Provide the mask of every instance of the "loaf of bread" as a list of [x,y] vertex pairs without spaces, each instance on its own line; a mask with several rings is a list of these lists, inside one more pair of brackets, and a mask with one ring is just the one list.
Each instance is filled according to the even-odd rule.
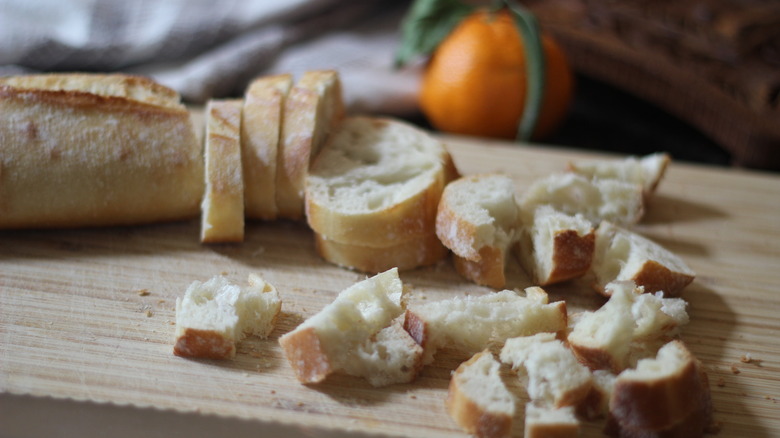
[[443,346],[471,353],[481,351],[491,342],[502,344],[506,339],[543,332],[557,332],[565,329],[567,325],[567,314],[565,302],[548,303],[547,293],[537,286],[526,289],[524,296],[509,290],[478,296],[464,296],[422,304],[407,309],[404,323],[404,327],[423,348],[425,356],[424,363],[433,362],[435,352]]
[[530,213],[524,212],[524,221],[519,242],[515,247],[515,251],[523,267],[536,284],[543,286],[581,277],[589,271],[592,262],[595,244],[595,233],[592,223],[579,214],[571,215],[560,212],[548,205],[542,205]]
[[305,183],[311,163],[331,133],[337,127],[344,115],[344,107],[340,79],[336,70],[307,71],[291,89],[285,101],[278,155],[276,187],[276,201],[279,217],[296,220],[302,219],[304,215],[304,201]]
[[526,404],[525,413],[524,438],[575,438],[579,436],[580,432],[580,423],[575,414],[575,409],[569,406],[558,408],[552,408],[548,406],[540,406],[535,403],[531,402]]
[[646,196],[653,193],[657,187],[671,161],[671,157],[666,153],[655,153],[640,157],[628,157],[623,159],[607,160],[596,160],[577,162],[571,162],[567,165],[569,170],[591,179],[612,179],[640,185]]
[[541,406],[556,408],[567,406],[578,406],[585,400],[592,387],[592,378],[590,370],[579,362],[571,351],[561,341],[556,338],[556,334],[547,332],[529,336],[508,339],[501,350],[500,361],[508,365],[526,379],[526,389],[531,400]]
[[283,120],[285,102],[293,82],[292,76],[287,74],[260,77],[252,81],[245,92],[241,128],[241,146],[244,187],[245,214],[247,218],[255,219],[272,220],[277,217],[276,190],[277,157]]
[[610,419],[607,429],[609,435],[623,437],[701,437],[710,424],[712,411],[710,391],[707,376],[699,362],[680,340],[672,341],[660,348],[656,356],[640,360],[635,369],[627,369],[617,376],[610,401]]
[[596,232],[595,249],[593,268],[595,276],[594,288],[601,293],[608,296],[610,290],[605,286],[614,281],[633,281],[647,292],[663,291],[666,297],[679,296],[682,290],[695,279],[695,274],[680,257],[655,242],[636,233],[606,221],[601,223]]
[[500,375],[500,364],[489,351],[485,350],[476,354],[467,361],[460,364],[451,377],[446,404],[448,412],[455,422],[467,432],[477,437],[484,438],[502,438],[511,436],[513,417],[515,413],[515,400],[504,384]]
[[236,344],[249,334],[266,338],[274,328],[282,304],[279,294],[274,287],[255,274],[249,274],[247,287],[241,287],[231,283],[222,276],[217,276],[205,282],[194,281],[188,288],[183,296],[176,299],[176,326],[174,354],[180,356],[220,359],[227,359],[235,356]]
[[439,238],[453,253],[455,267],[462,276],[478,284],[500,289],[506,285],[505,264],[511,248],[517,238],[519,226],[519,210],[515,197],[514,183],[509,177],[497,174],[482,174],[463,177],[447,185],[438,206],[436,218],[436,233]]
[[242,102],[238,100],[209,100],[206,109],[206,136],[204,153],[205,169],[205,190],[202,203],[201,232],[201,242],[208,243],[235,242],[244,241],[244,186],[242,168],[241,139],[241,124]]
[[535,211],[538,206],[549,205],[559,211],[572,215],[581,214],[596,225],[603,220],[608,220],[621,225],[629,225],[638,222],[644,214],[644,207],[643,190],[641,185],[613,179],[589,179],[581,175],[572,172],[556,173],[534,181],[523,194],[520,202],[522,211]]
[[[411,338],[393,328],[391,324],[396,317],[402,314],[406,292],[395,268],[355,284],[342,291],[335,300],[293,330],[280,337],[279,343],[298,380],[303,383],[318,383],[337,371],[369,378],[370,383],[383,385],[411,381],[421,366],[422,349],[412,348]],[[377,360],[377,356],[390,348],[395,359],[384,362]],[[381,376],[376,370],[384,368]]]
[[122,75],[82,74],[51,74],[0,78],[0,145],[2,152],[0,163],[0,228],[68,227],[136,224],[197,218],[204,189],[202,147],[190,115],[174,91],[141,77]]
[[659,347],[678,334],[680,327],[688,323],[688,318],[685,301],[679,298],[663,298],[663,293],[646,294],[642,287],[637,287],[632,281],[610,283],[607,287],[610,291],[610,299],[598,310],[584,313],[578,316],[568,336],[568,343],[580,361],[592,369],[606,369],[616,373],[634,366],[638,360],[655,354]]

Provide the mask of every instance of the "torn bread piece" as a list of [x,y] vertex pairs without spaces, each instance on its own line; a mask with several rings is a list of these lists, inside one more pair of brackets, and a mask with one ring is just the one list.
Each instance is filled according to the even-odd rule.
[[481,174],[463,177],[447,185],[438,206],[436,218],[436,233],[441,242],[453,252],[455,260],[455,267],[461,275],[480,285],[484,285],[499,289],[505,286],[505,265],[511,246],[516,241],[519,227],[519,210],[515,197],[514,183],[509,177],[497,174]]
[[575,356],[564,343],[556,338],[556,334],[550,332],[508,339],[501,350],[500,359],[503,363],[510,365],[525,382],[530,399],[541,406],[556,408],[567,406],[577,406],[585,400],[592,387],[592,378],[590,370],[579,362]]
[[525,413],[524,438],[575,438],[579,436],[580,432],[580,423],[575,414],[574,407],[568,406],[558,408],[554,408],[546,406],[541,406],[532,402],[526,404]]
[[[282,349],[296,376],[301,383],[319,383],[329,375],[338,371],[357,374],[363,377],[370,373],[375,373],[379,362],[375,359],[389,352],[395,356],[394,360],[385,362],[387,367],[383,376],[369,379],[372,384],[387,384],[411,381],[419,367],[408,368],[410,363],[420,363],[421,353],[420,349],[398,348],[398,342],[411,346],[396,329],[389,328],[393,320],[403,312],[405,290],[395,268],[350,286],[339,294],[336,299],[296,328],[278,339]],[[389,369],[398,365],[398,369]],[[382,333],[383,329],[391,331]]]
[[594,289],[609,297],[609,290],[606,285],[614,281],[632,281],[643,287],[646,292],[663,291],[666,297],[679,296],[684,288],[695,279],[695,274],[680,257],[655,242],[636,233],[605,221],[596,229],[595,252],[592,266],[595,277]]
[[329,241],[366,247],[383,248],[434,235],[436,211],[444,186],[458,174],[451,158],[443,144],[425,132],[405,122],[388,118],[368,117],[347,117],[333,134],[313,164],[306,184],[306,215],[309,226]]
[[174,354],[180,356],[219,359],[227,359],[235,356],[236,344],[249,334],[263,338],[267,337],[274,328],[282,304],[278,291],[256,274],[249,274],[247,287],[241,287],[231,283],[222,276],[216,276],[205,282],[195,281],[189,286],[184,295],[176,299],[176,328]]
[[404,323],[404,327],[423,348],[425,356],[424,363],[431,363],[437,350],[442,347],[452,348],[471,353],[483,350],[489,342],[502,343],[508,338],[529,335],[541,332],[556,332],[566,329],[567,323],[566,302],[548,303],[548,295],[542,288],[532,287],[525,290],[525,297],[513,291],[506,290],[485,295],[459,297],[423,304],[407,309]]
[[419,238],[401,242],[397,244],[379,248],[354,244],[342,243],[330,240],[314,231],[315,243],[315,250],[323,259],[340,266],[362,272],[371,273],[378,273],[395,267],[400,271],[411,270],[419,267],[432,265],[444,259],[448,254],[447,248],[443,246],[434,233]]
[[450,382],[446,405],[449,414],[459,426],[469,433],[477,437],[491,438],[510,437],[515,409],[515,400],[504,384],[500,375],[500,364],[488,350],[476,354],[458,367],[452,375]]
[[242,173],[240,137],[242,104],[241,100],[209,100],[206,110],[205,179],[206,187],[202,202],[201,243],[240,242],[244,237],[244,185]]
[[398,383],[408,383],[414,380],[422,367],[422,349],[398,322],[394,322],[389,326],[382,329],[378,333],[359,344],[351,353],[350,359],[342,361],[341,371],[348,375],[365,378],[372,386],[380,387]]
[[536,284],[543,286],[581,277],[589,271],[593,257],[596,237],[593,225],[580,214],[572,215],[560,212],[548,205],[539,206],[532,214],[526,214],[526,219],[521,234],[521,238],[514,249],[523,267],[531,276]]
[[640,185],[617,180],[603,180],[599,179],[591,180],[575,173],[556,173],[534,181],[522,196],[520,203],[522,211],[533,211],[541,205],[549,205],[557,210],[570,215],[581,214],[596,225],[603,220],[608,220],[621,225],[629,225],[638,222],[644,214],[644,205],[642,188]]
[[344,114],[344,106],[340,79],[336,70],[307,71],[291,89],[285,101],[279,149],[277,156],[276,203],[278,210],[278,217],[296,220],[304,218],[304,201],[305,181],[311,164],[330,134],[340,122]]
[[671,160],[670,154],[658,152],[641,157],[630,156],[623,159],[606,160],[595,160],[569,163],[567,169],[590,179],[613,179],[641,185],[646,196],[654,192],[663,176]]
[[293,83],[292,75],[287,74],[258,77],[252,81],[245,92],[241,130],[242,169],[243,167],[245,212],[247,218],[269,220],[275,219],[277,215],[276,196],[276,183],[277,157],[284,112],[284,103]]
[[635,369],[627,369],[617,376],[610,401],[610,418],[607,429],[610,435],[623,437],[644,436],[660,436],[701,437],[710,424],[712,411],[710,391],[707,376],[699,362],[680,340],[674,340],[659,348],[657,356],[640,360]]
[[617,373],[634,365],[639,359],[654,355],[659,347],[678,334],[680,327],[688,323],[687,303],[679,298],[663,298],[663,293],[646,294],[641,286],[637,287],[632,281],[610,283],[607,287],[610,291],[610,299],[596,311],[583,313],[578,316],[568,336],[568,344],[580,361],[592,369],[605,369]]

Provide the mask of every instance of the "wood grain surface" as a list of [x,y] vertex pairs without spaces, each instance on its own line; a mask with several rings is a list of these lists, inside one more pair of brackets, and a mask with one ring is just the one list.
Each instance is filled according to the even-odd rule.
[[[414,383],[375,389],[362,380],[337,374],[321,385],[303,386],[296,381],[278,346],[277,338],[323,307],[340,291],[365,276],[324,263],[314,251],[312,234],[305,224],[282,221],[247,223],[245,243],[225,245],[200,245],[198,220],[136,227],[61,230],[1,231],[0,241],[0,436],[33,436],[307,436],[382,435],[448,437],[464,435],[443,409],[449,377],[464,355],[444,350]],[[689,301],[690,324],[683,329],[683,338],[708,370],[720,438],[780,436],[780,214],[780,180],[778,176],[673,163],[637,230],[682,256],[699,275],[682,296]],[[281,292],[284,312],[269,340],[245,340],[234,361],[186,360],[172,354],[176,299],[192,281],[223,275],[242,284],[251,271],[262,275]],[[568,160],[597,157],[586,153],[445,137],[461,173],[502,171],[514,178],[519,192],[535,178],[563,169]],[[402,273],[401,278],[412,287],[412,303],[457,295],[490,293],[458,277],[449,260],[432,267]],[[594,309],[602,302],[584,280],[548,288],[552,299],[566,299],[571,310]],[[509,268],[509,288],[530,286],[529,280],[514,261]],[[583,436],[601,436],[602,423],[584,423]],[[521,399],[525,397],[514,376],[506,376]],[[522,417],[517,418],[514,436],[522,436]],[[754,360],[748,364],[739,360],[748,352]]]

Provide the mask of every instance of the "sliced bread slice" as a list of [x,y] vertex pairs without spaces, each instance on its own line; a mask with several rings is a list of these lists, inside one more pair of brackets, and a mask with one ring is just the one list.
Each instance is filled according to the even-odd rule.
[[279,149],[280,133],[282,127],[285,101],[293,82],[292,76],[288,74],[259,77],[251,82],[245,93],[241,129],[241,142],[244,182],[245,214],[247,218],[269,220],[275,219],[277,215],[276,194],[277,153]]
[[184,295],[176,299],[176,326],[174,354],[180,356],[225,359],[235,357],[236,345],[248,334],[264,338],[268,336],[274,328],[282,304],[278,291],[256,274],[249,274],[247,288],[232,284],[225,277],[217,276],[205,282],[195,281],[189,286]]
[[277,156],[276,202],[279,217],[296,220],[302,219],[304,215],[304,203],[305,182],[311,162],[316,156],[329,135],[343,118],[344,108],[341,85],[338,72],[329,70],[306,72],[291,89],[285,102],[280,141],[280,146]]
[[556,173],[534,181],[521,198],[521,209],[528,212],[535,211],[540,205],[549,205],[562,212],[572,215],[581,214],[596,225],[603,220],[608,220],[618,224],[625,225],[633,224],[639,221],[643,215],[644,209],[642,185],[616,180],[589,179],[581,175],[570,173]]
[[613,282],[607,286],[611,295],[609,300],[598,310],[591,312],[585,312],[578,317],[568,336],[569,345],[580,361],[592,369],[606,369],[616,373],[633,366],[639,359],[654,355],[659,347],[678,334],[680,327],[688,322],[685,301],[679,298],[663,298],[662,294],[645,294],[642,288],[630,282]]
[[241,131],[242,105],[241,100],[210,100],[207,104],[206,112],[205,169],[205,181],[206,185],[202,203],[201,242],[208,243],[231,242],[241,242],[244,237],[244,186],[242,170],[240,135]]
[[377,273],[393,268],[403,271],[434,264],[445,258],[449,251],[443,246],[435,234],[431,234],[385,247],[374,247],[337,242],[326,238],[318,233],[314,232],[316,250],[321,257],[330,262],[343,267],[367,273]]
[[307,181],[306,214],[310,228],[329,240],[355,245],[383,248],[435,233],[436,210],[444,187],[457,173],[451,158],[443,144],[423,131],[405,122],[387,118],[349,117],[344,120],[314,163]]
[[565,302],[561,301],[549,304],[546,292],[538,287],[527,288],[524,296],[512,291],[506,290],[479,296],[466,296],[422,304],[408,309],[405,318],[404,327],[423,348],[425,353],[424,363],[431,363],[438,348],[445,347],[452,348],[471,353],[481,351],[490,342],[501,344],[508,338],[530,335],[540,332],[557,332],[565,329],[567,325],[567,315]]
[[439,238],[454,254],[456,268],[461,275],[478,284],[500,289],[505,286],[505,264],[511,245],[516,241],[519,224],[519,210],[515,197],[514,183],[509,177],[497,174],[482,174],[464,177],[452,182],[445,188],[438,206],[436,218],[436,233]]
[[335,300],[293,330],[280,337],[279,342],[287,359],[299,381],[303,383],[318,383],[334,372],[343,370],[354,357],[359,346],[390,325],[393,320],[402,313],[405,290],[396,269],[392,269],[357,283],[342,291]]
[[595,244],[595,233],[592,223],[579,214],[571,215],[560,212],[548,205],[542,205],[535,210],[522,229],[520,241],[514,248],[523,268],[530,274],[536,284],[543,286],[581,277],[587,273],[591,266]]
[[601,223],[596,232],[595,249],[593,268],[595,278],[594,289],[609,297],[609,289],[605,286],[614,281],[632,281],[643,287],[646,292],[663,291],[665,296],[679,296],[684,288],[694,280],[695,274],[680,257],[655,242],[636,233],[606,221]]
[[450,382],[446,405],[448,412],[455,422],[467,432],[477,437],[491,438],[510,437],[515,409],[515,401],[514,397],[504,384],[500,375],[500,364],[489,351],[482,351],[460,365],[453,374]]
[[607,160],[597,160],[578,162],[571,162],[567,165],[569,170],[591,179],[613,179],[641,185],[646,196],[652,194],[656,189],[672,158],[666,153],[654,153],[641,157],[627,157],[623,159]]

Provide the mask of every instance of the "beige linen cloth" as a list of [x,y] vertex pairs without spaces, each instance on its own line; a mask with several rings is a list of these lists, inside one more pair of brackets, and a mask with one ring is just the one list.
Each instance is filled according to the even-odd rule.
[[415,66],[398,71],[391,66],[398,43],[398,23],[408,7],[408,1],[382,0],[0,0],[0,75],[34,72],[72,71],[122,72],[146,75],[180,92],[186,102],[198,104],[212,98],[241,96],[251,78],[265,74],[288,72],[298,76],[307,69],[338,69],[344,83],[344,93],[349,111],[403,116],[415,113],[419,71]]

